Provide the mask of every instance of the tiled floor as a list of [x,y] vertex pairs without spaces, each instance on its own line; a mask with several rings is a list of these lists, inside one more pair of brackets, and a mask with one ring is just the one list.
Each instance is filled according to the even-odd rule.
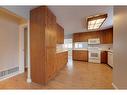
[[54,79],[53,79],[49,82],[47,86],[42,86],[34,83],[28,84],[26,81],[26,73],[16,76],[6,80],[0,82],[0,89],[113,89],[112,85],[112,70],[108,65],[102,64],[95,64],[83,62],[77,61],[71,62],[73,61],[69,61],[69,62],[66,67],[61,70]]

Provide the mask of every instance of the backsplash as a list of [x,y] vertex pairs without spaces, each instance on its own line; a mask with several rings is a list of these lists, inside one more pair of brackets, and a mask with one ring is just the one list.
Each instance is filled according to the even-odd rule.
[[88,47],[88,42],[77,42],[73,44],[73,49],[87,49]]
[[101,49],[99,50],[113,50],[113,44],[101,44],[97,45],[88,45],[88,47],[97,47]]
[[[88,45],[88,43],[86,42],[78,42],[73,44],[73,49],[80,50],[85,49],[85,50],[89,48],[87,47],[97,47],[101,49],[99,50],[107,50],[105,51],[109,50],[113,50],[113,44],[106,44],[92,45]],[[62,51],[67,50],[64,46],[64,44],[57,44],[56,47],[56,51]],[[83,45],[79,48],[75,48],[75,44],[79,44],[79,43]]]
[[113,44],[101,44],[100,46],[101,50],[113,50]]
[[56,51],[63,51],[67,49],[64,48],[64,44],[57,44],[56,47]]

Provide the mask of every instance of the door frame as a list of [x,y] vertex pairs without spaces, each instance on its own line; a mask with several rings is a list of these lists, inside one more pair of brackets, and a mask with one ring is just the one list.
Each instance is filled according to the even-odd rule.
[[30,69],[30,30],[29,21],[25,24],[23,24],[19,26],[19,31],[20,29],[19,34],[19,73],[24,73],[24,28],[28,27],[27,28],[27,34],[28,32],[27,37],[27,48],[28,46],[27,51],[27,55],[26,55],[28,59],[27,60],[28,69],[27,70],[27,80],[25,80],[29,83],[31,83],[31,76],[30,72],[31,74]]

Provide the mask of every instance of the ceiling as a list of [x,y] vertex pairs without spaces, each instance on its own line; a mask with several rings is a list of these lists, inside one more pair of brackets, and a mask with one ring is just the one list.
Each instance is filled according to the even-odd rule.
[[[87,30],[86,19],[87,17],[92,15],[103,14],[107,13],[108,15],[107,19],[106,20],[103,24],[100,29],[102,29],[110,27],[113,25],[113,6],[49,6],[49,9],[51,9],[51,11],[55,14],[57,18],[57,22],[64,28],[65,34],[66,35],[67,35],[78,32],[85,32],[89,31]],[[29,19],[29,12],[31,9],[37,7],[35,6],[4,6],[4,8],[6,8],[11,11],[16,13],[16,14],[21,16],[27,19]]]
[[64,27],[65,33],[65,35],[74,33],[79,32],[85,32],[89,30],[87,30],[86,19],[87,17],[93,15],[101,14],[106,13],[108,14],[108,18],[106,20],[103,24],[101,28],[102,29],[109,27],[111,27],[113,24],[113,7],[111,6],[61,6],[63,7],[59,6],[51,6],[49,7],[57,17],[57,21],[60,25]]

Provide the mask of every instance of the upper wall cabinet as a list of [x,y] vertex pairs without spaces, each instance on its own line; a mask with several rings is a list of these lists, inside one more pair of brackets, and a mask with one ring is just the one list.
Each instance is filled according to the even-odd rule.
[[73,42],[87,42],[89,38],[90,39],[95,38],[100,38],[101,44],[109,44],[113,43],[113,28],[108,28],[110,29],[107,29],[99,31],[86,32],[80,33],[74,33],[73,36]]
[[73,42],[87,42],[89,38],[90,39],[95,38],[99,38],[100,36],[98,31],[95,32],[95,31],[91,32],[87,32],[79,33],[74,33],[73,36]]
[[107,29],[100,31],[100,34],[101,44],[112,44],[113,42],[113,28],[108,28],[110,29]]
[[64,30],[58,23],[57,26],[57,44],[64,44]]
[[46,37],[45,35],[46,41],[46,46],[49,47],[56,47],[56,39],[57,41],[56,36],[57,38],[56,34],[57,36],[56,29],[56,16],[47,8],[45,8],[46,12],[45,10],[45,25],[46,25],[45,30],[46,32],[45,33]]

